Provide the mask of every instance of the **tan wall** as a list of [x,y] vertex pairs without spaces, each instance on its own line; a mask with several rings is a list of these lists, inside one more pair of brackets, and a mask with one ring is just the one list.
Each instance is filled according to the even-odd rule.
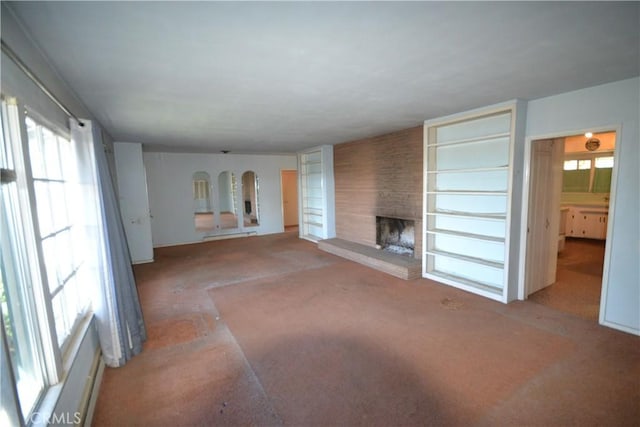
[[422,176],[423,154],[423,127],[419,126],[385,135],[334,145],[334,164],[336,211],[336,233],[339,238],[375,247],[376,231],[376,215],[415,220],[416,235],[415,257],[420,259],[422,250]]
[[[575,136],[570,136],[565,138],[565,153],[576,153],[583,152],[588,153],[589,151],[585,147],[585,142],[589,139],[583,135],[577,135]],[[601,141],[601,145],[596,152],[609,151],[614,150],[615,146],[616,132],[607,132],[605,133],[597,133],[592,135]]]

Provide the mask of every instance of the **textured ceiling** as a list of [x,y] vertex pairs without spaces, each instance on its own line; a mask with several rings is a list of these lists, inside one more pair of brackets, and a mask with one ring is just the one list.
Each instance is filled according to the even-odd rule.
[[515,98],[532,99],[639,75],[640,61],[640,11],[638,2],[622,3],[522,3],[358,2],[354,3],[142,2],[16,2],[10,6],[65,80],[116,140],[142,142],[149,149],[198,151],[289,152],[319,144],[341,142],[415,126],[427,119]]

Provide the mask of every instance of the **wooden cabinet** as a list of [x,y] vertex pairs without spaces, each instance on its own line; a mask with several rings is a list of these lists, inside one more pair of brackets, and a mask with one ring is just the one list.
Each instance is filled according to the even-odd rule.
[[592,208],[576,206],[572,206],[569,210],[565,227],[568,236],[574,237],[596,239],[606,239],[608,219],[608,210],[605,208]]

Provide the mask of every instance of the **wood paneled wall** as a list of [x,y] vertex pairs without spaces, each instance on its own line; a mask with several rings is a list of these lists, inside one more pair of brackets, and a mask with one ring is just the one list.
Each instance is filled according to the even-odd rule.
[[423,125],[389,134],[340,144],[334,146],[334,164],[336,211],[336,233],[339,238],[371,246],[376,245],[376,216],[383,216],[414,220],[416,233],[415,258],[421,258],[422,246],[422,186],[423,154]]

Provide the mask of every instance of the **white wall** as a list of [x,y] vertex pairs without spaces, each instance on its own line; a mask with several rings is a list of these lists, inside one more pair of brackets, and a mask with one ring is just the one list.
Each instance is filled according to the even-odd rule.
[[153,253],[146,177],[142,157],[142,146],[138,143],[128,143],[114,142],[115,163],[118,179],[118,197],[121,215],[125,231],[131,259],[133,264],[149,262],[153,261]]
[[[219,173],[226,170],[233,172],[240,185],[242,174],[246,171],[255,171],[259,179],[259,196],[260,224],[256,227],[247,227],[243,231],[254,231],[260,234],[278,233],[284,231],[282,208],[280,169],[296,169],[296,155],[256,155],[172,153],[144,152],[143,156],[147,177],[150,209],[152,217],[152,234],[154,247],[200,242],[207,233],[196,231],[194,221],[192,179],[195,172],[202,171],[209,173],[213,178],[212,204],[215,212],[219,212],[217,178]],[[239,206],[239,214],[245,210]],[[240,192],[236,199],[242,200]],[[224,230],[225,233],[232,233],[232,230]]]
[[640,77],[530,101],[528,105],[526,133],[527,139],[575,133],[588,129],[603,130],[607,128],[620,128],[616,150],[618,169],[615,185],[615,199],[611,200],[614,211],[607,244],[610,249],[610,267],[608,271],[607,287],[604,291],[601,303],[604,308],[601,323],[611,327],[640,335],[640,222],[639,218],[640,180],[640,137],[639,133]]

